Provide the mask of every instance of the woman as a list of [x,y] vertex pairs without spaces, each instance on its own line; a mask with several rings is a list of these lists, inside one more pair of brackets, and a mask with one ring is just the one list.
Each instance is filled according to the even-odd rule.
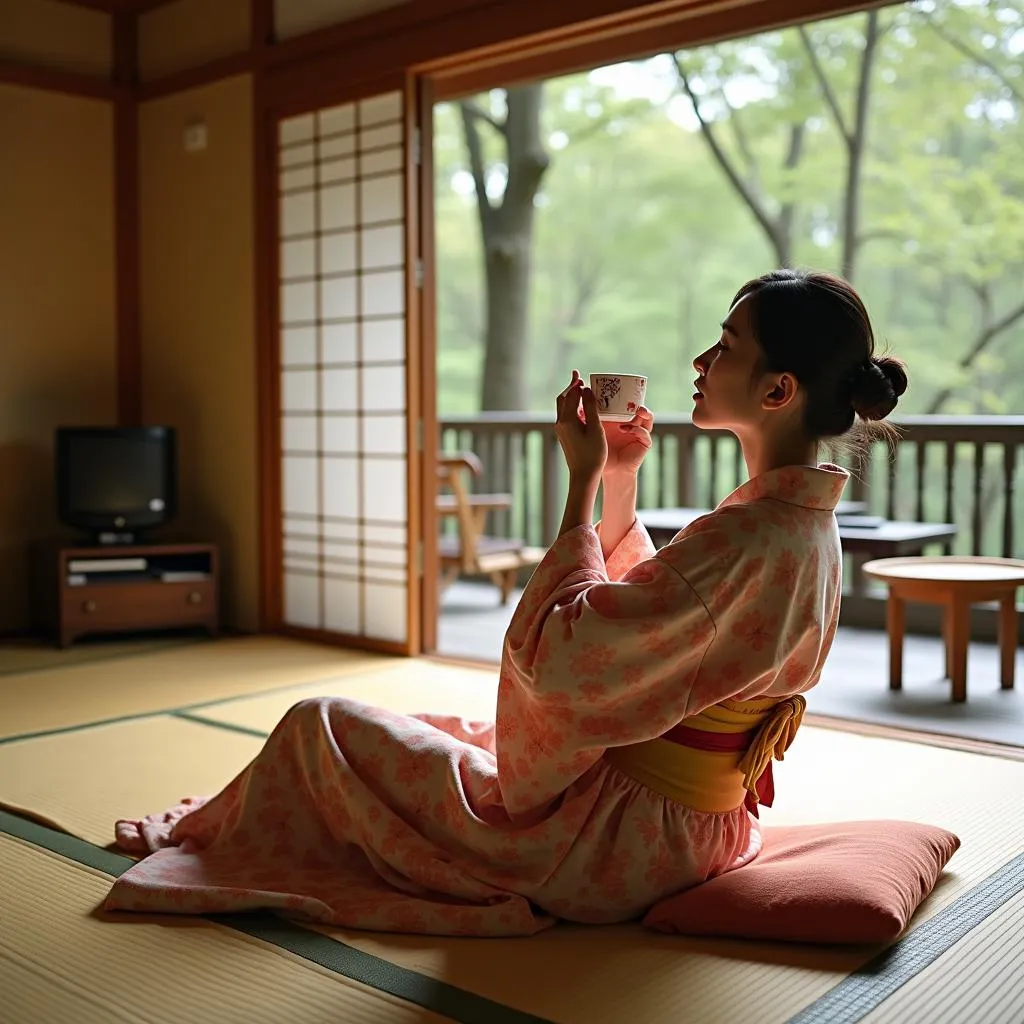
[[[841,589],[841,555],[834,512],[848,474],[816,460],[820,441],[891,412],[908,381],[898,361],[876,358],[868,314],[849,284],[828,275],[777,271],[744,285],[732,304],[717,344],[696,358],[695,425],[733,431],[742,446],[750,480],[657,553],[635,515],[637,471],[650,445],[651,414],[642,409],[631,424],[601,426],[594,397],[576,374],[557,400],[557,433],[570,470],[569,492],[559,535],[522,596],[505,638],[495,723],[470,723],[430,716],[404,717],[339,697],[302,702],[287,713],[254,761],[221,794],[142,821],[118,823],[120,845],[137,852],[156,851],[120,877],[107,899],[107,908],[195,913],[266,907],[350,927],[450,934],[518,935],[534,933],[560,918],[597,924],[635,918],[660,898],[752,860],[760,848],[757,802],[771,803],[770,757],[781,757],[800,722],[804,692],[816,683],[836,629]],[[604,520],[592,526],[595,497],[604,480]]]

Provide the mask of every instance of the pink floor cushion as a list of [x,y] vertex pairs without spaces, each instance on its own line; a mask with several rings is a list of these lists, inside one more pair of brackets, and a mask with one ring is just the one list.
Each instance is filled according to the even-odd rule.
[[894,820],[881,820],[784,827],[764,827],[764,848],[753,862],[658,902],[645,916],[644,925],[654,930],[691,936],[712,936],[828,944],[884,943],[903,932],[920,903],[932,892],[944,867],[960,845],[958,836],[934,826]]

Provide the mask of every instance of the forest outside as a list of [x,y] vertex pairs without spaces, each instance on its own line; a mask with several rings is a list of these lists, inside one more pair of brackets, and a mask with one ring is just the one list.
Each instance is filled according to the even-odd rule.
[[441,419],[500,409],[547,414],[572,369],[642,373],[650,377],[649,403],[658,414],[688,413],[692,357],[713,340],[733,293],[744,280],[781,264],[841,272],[857,286],[874,318],[879,344],[909,362],[912,383],[900,413],[1010,415],[1024,410],[1024,6],[1023,0],[922,0],[471,97],[435,108],[438,410]]

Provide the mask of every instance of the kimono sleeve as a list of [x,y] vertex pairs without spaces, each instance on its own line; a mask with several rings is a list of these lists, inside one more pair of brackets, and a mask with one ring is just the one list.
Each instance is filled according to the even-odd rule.
[[[639,563],[655,556],[657,550],[644,526],[639,519],[635,519],[633,525],[616,547],[606,559],[606,569],[608,578],[613,581],[620,581],[627,572]],[[601,538],[601,522],[596,525],[597,536]]]
[[666,562],[657,556],[635,564],[618,583],[610,581],[605,568],[600,541],[593,527],[579,527],[558,539],[527,588],[506,635],[498,715],[513,713],[525,720],[546,715],[559,726],[554,730],[563,750],[605,747],[642,741],[660,735],[678,722],[715,630],[709,612],[691,586]]

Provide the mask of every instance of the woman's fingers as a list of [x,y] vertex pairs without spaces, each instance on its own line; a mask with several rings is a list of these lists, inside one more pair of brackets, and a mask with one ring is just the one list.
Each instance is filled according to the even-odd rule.
[[654,444],[649,430],[637,424],[620,424],[620,430],[629,435],[635,440],[641,441],[646,447],[650,447]]
[[558,421],[568,423],[577,418],[577,413],[579,406],[581,381],[577,378],[559,398],[558,409]]
[[634,416],[631,424],[641,426],[649,430],[653,425],[654,418],[652,413],[646,406],[640,406]]
[[561,394],[561,397],[566,396],[570,390],[577,386],[581,379],[580,375],[577,370],[573,369],[571,379],[569,385],[565,388]]
[[585,386],[582,390],[582,410],[585,416],[585,422],[588,424],[598,424],[599,419],[597,401],[596,396],[591,388]]
[[556,397],[556,414],[557,418],[561,419],[564,404],[569,392],[575,388],[581,381],[580,373],[575,369],[573,369],[570,384],[560,393]]

